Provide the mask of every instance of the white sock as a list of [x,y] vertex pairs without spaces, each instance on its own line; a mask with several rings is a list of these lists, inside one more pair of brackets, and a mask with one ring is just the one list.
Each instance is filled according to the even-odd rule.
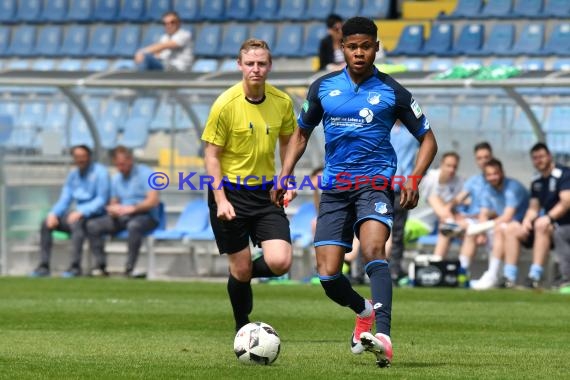
[[469,269],[470,264],[471,260],[470,258],[466,256],[461,255],[459,256],[460,266],[465,269]]
[[499,259],[493,256],[490,260],[489,265],[489,267],[488,272],[496,278],[500,277],[499,276],[502,264],[502,260]]
[[372,314],[373,308],[373,307],[370,301],[366,299],[365,302],[365,308],[362,312],[358,314],[359,317],[364,318],[368,317]]

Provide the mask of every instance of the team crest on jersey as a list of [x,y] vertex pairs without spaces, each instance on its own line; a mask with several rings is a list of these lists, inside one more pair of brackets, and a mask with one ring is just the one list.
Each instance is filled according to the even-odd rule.
[[374,116],[374,114],[371,110],[367,108],[364,108],[359,111],[359,116],[360,116],[365,119],[366,122],[369,123],[373,120]]
[[307,100],[305,100],[302,106],[302,109],[305,111],[303,112],[307,112],[309,107],[309,101]]
[[382,214],[386,214],[388,211],[387,204],[383,202],[379,202],[375,203],[375,212]]
[[410,105],[413,112],[417,119],[419,119],[422,115],[422,110],[418,103],[412,98],[411,105]]
[[381,94],[374,92],[369,92],[367,100],[369,104],[374,105],[378,104],[380,101]]
[[329,96],[333,97],[337,96],[341,94],[341,91],[337,89],[334,90],[329,93]]
[[430,124],[427,118],[424,120],[423,129],[425,130],[429,130],[430,128]]

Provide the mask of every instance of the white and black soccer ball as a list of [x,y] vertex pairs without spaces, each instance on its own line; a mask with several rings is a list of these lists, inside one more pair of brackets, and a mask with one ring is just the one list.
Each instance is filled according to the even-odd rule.
[[278,357],[280,350],[280,339],[274,328],[268,324],[263,322],[253,322],[247,324],[240,329],[237,333],[234,340],[234,351],[238,359],[241,363],[268,365],[273,363]]

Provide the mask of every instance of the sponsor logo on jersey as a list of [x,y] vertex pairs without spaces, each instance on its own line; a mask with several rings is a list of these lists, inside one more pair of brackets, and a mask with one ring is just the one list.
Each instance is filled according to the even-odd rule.
[[329,93],[329,96],[333,97],[337,96],[341,94],[341,91],[337,89],[333,90]]
[[371,110],[367,108],[364,108],[359,111],[359,116],[360,116],[365,119],[366,122],[369,123],[373,120],[374,116],[374,114]]
[[412,98],[411,104],[411,108],[413,112],[417,119],[419,119],[422,115],[423,114],[421,108],[417,102]]

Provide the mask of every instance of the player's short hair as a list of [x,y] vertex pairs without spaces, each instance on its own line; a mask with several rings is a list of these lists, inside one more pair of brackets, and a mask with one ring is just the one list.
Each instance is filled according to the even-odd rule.
[[549,155],[550,153],[550,151],[548,147],[545,143],[539,142],[538,141],[530,150],[530,154],[534,153],[540,150],[545,150]]
[[90,147],[86,145],[82,144],[81,145],[77,145],[73,146],[70,150],[71,154],[73,154],[74,153],[76,149],[81,149],[87,152],[88,156],[91,157],[92,157],[92,151]]
[[168,16],[174,16],[178,22],[180,22],[180,18],[177,12],[175,11],[168,11],[164,13],[163,14],[161,18],[162,19],[163,19]]
[[114,160],[117,156],[121,154],[125,156],[126,157],[132,158],[133,156],[133,154],[131,150],[124,146],[120,145],[113,149],[113,150],[111,155]]
[[486,141],[478,143],[474,146],[474,153],[478,152],[478,151],[483,149],[487,150],[492,153],[493,151],[491,145]]
[[441,158],[441,162],[442,162],[448,157],[453,157],[458,161],[460,161],[460,157],[459,154],[453,151],[449,151],[444,153],[443,154]]
[[371,36],[376,39],[378,35],[378,29],[375,23],[371,19],[357,16],[349,19],[344,23],[342,28],[343,38],[345,38],[348,36],[356,34],[362,34]]
[[342,17],[337,14],[332,13],[331,15],[330,13],[326,20],[326,25],[329,29],[333,27],[338,23],[342,23],[343,21]]
[[242,54],[254,49],[263,49],[267,51],[268,52],[269,60],[270,64],[272,62],[272,58],[271,53],[269,46],[266,41],[259,39],[252,38],[245,41],[244,41],[239,50],[238,57],[238,61],[241,61]]
[[484,167],[493,167],[497,168],[502,172],[504,172],[502,162],[499,160],[495,158],[492,158],[484,164]]

